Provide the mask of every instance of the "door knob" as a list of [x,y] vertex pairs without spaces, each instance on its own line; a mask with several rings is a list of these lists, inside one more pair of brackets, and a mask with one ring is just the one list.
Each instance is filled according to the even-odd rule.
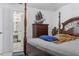
[[1,32],[0,32],[1,35],[3,33]]

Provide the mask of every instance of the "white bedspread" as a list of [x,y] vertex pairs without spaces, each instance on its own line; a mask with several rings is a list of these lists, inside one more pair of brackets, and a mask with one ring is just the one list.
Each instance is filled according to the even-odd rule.
[[71,41],[60,44],[58,44],[51,42],[45,41],[41,39],[37,38],[32,38],[34,39],[30,39],[29,38],[28,43],[36,47],[37,48],[38,48],[47,52],[51,54],[60,56],[60,55],[64,56],[62,55],[66,56],[64,55],[69,56],[79,56],[79,39],[78,39]]

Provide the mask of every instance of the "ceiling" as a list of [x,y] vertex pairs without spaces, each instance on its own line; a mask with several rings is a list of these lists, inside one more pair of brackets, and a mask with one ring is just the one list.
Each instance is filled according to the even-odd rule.
[[27,6],[29,7],[41,9],[45,10],[54,11],[55,11],[64,6],[70,4],[68,3],[28,3]]

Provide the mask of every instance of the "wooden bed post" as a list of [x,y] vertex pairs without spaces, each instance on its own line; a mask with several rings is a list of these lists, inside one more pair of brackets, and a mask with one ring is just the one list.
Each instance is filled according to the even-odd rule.
[[26,8],[27,4],[25,2],[24,7],[25,7],[24,10],[24,54],[27,55],[27,31],[26,33],[27,29],[27,20],[26,16],[27,18],[26,12]]
[[59,11],[59,19],[58,30],[58,34],[60,34],[61,28],[61,21],[60,16],[61,18],[61,13]]

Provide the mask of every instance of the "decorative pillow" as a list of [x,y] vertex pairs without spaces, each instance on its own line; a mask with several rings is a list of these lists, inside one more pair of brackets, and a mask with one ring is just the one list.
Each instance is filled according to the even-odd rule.
[[43,35],[38,38],[45,40],[46,41],[53,41],[57,40],[57,38],[53,36]]

